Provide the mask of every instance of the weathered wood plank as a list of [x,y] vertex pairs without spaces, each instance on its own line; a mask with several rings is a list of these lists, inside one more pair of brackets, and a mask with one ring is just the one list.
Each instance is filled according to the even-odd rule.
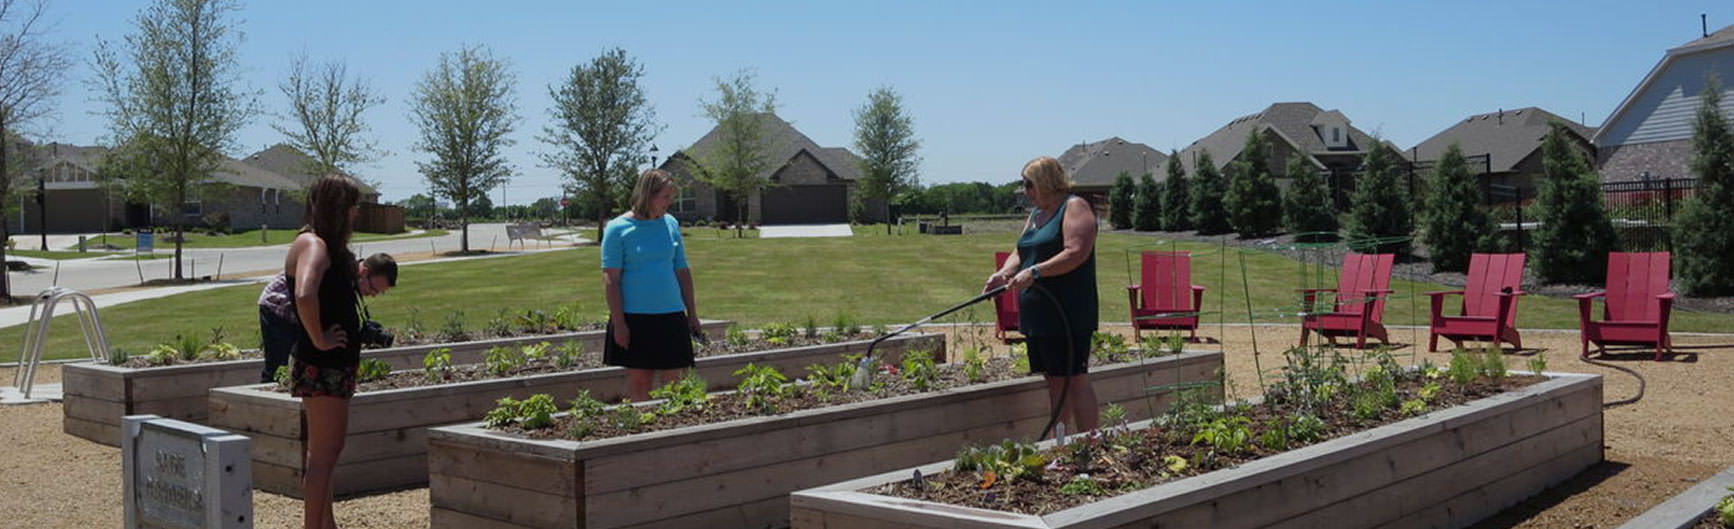
[[119,418],[128,415],[125,402],[87,397],[73,396],[67,395],[62,401],[64,417],[82,419],[89,421],[114,423],[118,424]]
[[513,524],[501,521],[475,516],[461,512],[435,507],[430,510],[430,529],[535,529],[528,526]]
[[578,471],[572,461],[525,454],[476,449],[469,446],[430,439],[429,444],[429,475],[446,475],[506,486],[523,486],[535,490],[568,497],[577,493],[579,484],[574,481],[578,476]]
[[505,486],[448,475],[436,475],[430,480],[429,497],[431,505],[489,519],[539,528],[560,527],[580,527],[579,506],[575,498],[558,496],[520,488]]
[[[244,435],[259,433],[288,438],[304,438],[305,421],[299,400],[285,395],[282,401],[267,401],[234,397],[226,390],[216,390],[208,398],[208,424]],[[359,422],[353,415],[350,422]]]
[[71,417],[63,417],[63,432],[73,436],[109,446],[119,446],[120,440],[120,428],[118,424],[114,424]]

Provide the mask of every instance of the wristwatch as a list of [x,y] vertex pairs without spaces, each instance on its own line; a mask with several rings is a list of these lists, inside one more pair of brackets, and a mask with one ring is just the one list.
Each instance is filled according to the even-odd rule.
[[1032,279],[1038,279],[1041,277],[1041,273],[1039,265],[1032,265],[1031,267],[1032,275]]

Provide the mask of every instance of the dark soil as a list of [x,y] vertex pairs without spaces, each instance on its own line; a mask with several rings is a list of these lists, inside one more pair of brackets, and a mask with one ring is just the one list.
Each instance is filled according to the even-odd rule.
[[[602,330],[603,323],[584,323],[570,329],[533,329],[521,328],[509,333],[501,334],[478,332],[455,339],[448,340],[433,336],[406,336],[401,329],[388,329],[397,338],[392,347],[403,347],[482,340],[487,339],[525,337]],[[243,349],[238,358],[221,360],[207,357],[190,360],[174,357],[169,363],[158,365],[150,363],[143,352],[136,352],[121,365],[130,368],[141,368],[196,364],[212,362],[262,358],[263,352],[257,349]],[[381,349],[378,347],[364,346],[364,350]]]
[[[1276,451],[1258,442],[1268,426],[1302,413],[1292,405],[1251,405],[1243,415],[1253,420],[1247,446],[1234,453],[1214,453],[1208,444],[1193,444],[1193,432],[1185,427],[1156,426],[1145,430],[1130,431],[1124,424],[1105,428],[1091,435],[1073,437],[1068,445],[1045,451],[1049,465],[1037,477],[998,482],[990,472],[949,472],[885,485],[867,492],[987,509],[1043,515],[1167,482],[1230,467],[1302,446],[1294,442]],[[1442,387],[1427,409],[1442,409],[1538,382],[1543,378],[1525,376],[1494,381],[1483,379],[1460,387],[1443,376],[1436,380]],[[1408,418],[1393,407],[1374,418],[1363,421],[1352,416],[1345,390],[1330,406],[1314,411],[1326,426],[1322,439],[1335,438]],[[1400,381],[1397,386],[1400,400],[1414,399],[1427,379]],[[1062,492],[1062,488],[1080,475],[1100,486],[1093,492]],[[1185,460],[1185,467],[1175,472],[1163,458],[1173,456]]]
[[[1225,239],[1230,248],[1255,248],[1280,254],[1298,260],[1334,267],[1340,265],[1342,255],[1350,250],[1340,244],[1300,248],[1295,243],[1293,235],[1287,234],[1263,238],[1242,239],[1235,235],[1200,236],[1193,232],[1137,232],[1130,230],[1115,230],[1116,233],[1221,245]],[[1418,239],[1412,242],[1413,256],[1399,259],[1393,268],[1393,276],[1401,279],[1460,287],[1466,284],[1466,275],[1458,272],[1434,272],[1425,244]],[[1532,270],[1526,269],[1523,283],[1526,293],[1561,298],[1601,290],[1600,285],[1542,284]],[[1676,298],[1674,309],[1695,312],[1734,313],[1734,297],[1687,297],[1682,295]],[[1672,290],[1680,292],[1677,278]],[[1334,277],[1326,277],[1327,282],[1334,282]]]
[[1718,515],[1713,511],[1704,517],[1697,525],[1693,526],[1696,529],[1729,529],[1729,525],[1724,525],[1719,519]]

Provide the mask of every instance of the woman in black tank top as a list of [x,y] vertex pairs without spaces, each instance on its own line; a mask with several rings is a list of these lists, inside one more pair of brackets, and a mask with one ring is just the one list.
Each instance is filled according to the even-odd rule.
[[345,176],[327,175],[315,183],[308,194],[304,227],[291,247],[285,270],[293,296],[292,304],[301,321],[301,333],[292,351],[292,393],[302,399],[306,415],[307,446],[303,471],[304,525],[305,529],[332,529],[336,527],[332,507],[333,469],[339,457],[347,431],[349,399],[355,390],[360,345],[356,339],[360,323],[356,308],[355,259],[347,244],[353,229],[360,192],[354,182]]

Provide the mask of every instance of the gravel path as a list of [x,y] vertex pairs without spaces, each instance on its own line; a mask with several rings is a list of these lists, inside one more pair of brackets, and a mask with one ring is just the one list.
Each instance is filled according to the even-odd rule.
[[[1734,369],[1734,335],[1675,335],[1682,352],[1662,362],[1647,361],[1648,355],[1627,355],[1612,362],[1639,372],[1649,381],[1641,401],[1605,410],[1607,462],[1474,528],[1479,529],[1514,528],[1539,529],[1612,528],[1734,462],[1734,425],[1718,419],[1734,412],[1734,385],[1727,384],[1725,374]],[[119,451],[62,434],[60,404],[0,407],[0,487],[8,492],[0,497],[0,527],[118,527],[121,522]],[[1227,345],[1229,373],[1235,393],[1244,396],[1254,393],[1258,383],[1252,335],[1258,338],[1257,364],[1267,370],[1280,366],[1282,348],[1299,340],[1294,326],[1207,326],[1200,334]],[[389,528],[426,527],[429,519],[426,488],[341,500],[337,510],[340,524],[349,528]],[[1603,374],[1606,378],[1605,400],[1613,401],[1636,395],[1640,385],[1631,375],[1576,360],[1577,332],[1525,330],[1525,342],[1545,351],[1550,370]],[[299,528],[300,501],[257,491],[255,496],[256,528]],[[954,348],[976,344],[992,345],[990,328],[948,329]],[[1406,346],[1398,351],[1404,361],[1428,360],[1441,365],[1449,360],[1447,353],[1414,353]],[[1425,329],[1392,329],[1397,342],[1424,344]],[[58,380],[58,366],[42,368],[41,381]],[[1521,369],[1527,358],[1514,355],[1509,365]],[[12,369],[0,369],[0,380],[10,381]],[[1215,343],[1195,346],[1203,350],[1221,346]],[[1003,345],[990,348],[1003,353]]]

